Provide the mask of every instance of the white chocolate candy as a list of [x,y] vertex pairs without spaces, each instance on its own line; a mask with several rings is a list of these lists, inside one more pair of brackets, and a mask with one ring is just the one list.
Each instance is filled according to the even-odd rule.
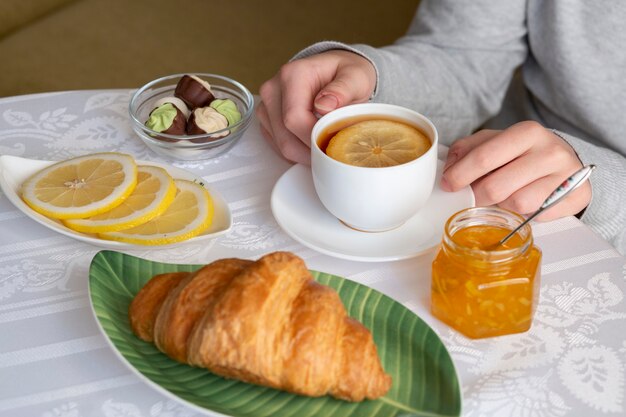
[[[208,133],[214,132],[228,127],[228,121],[225,116],[224,116],[211,107],[196,108],[193,113],[195,120],[195,124],[201,129]],[[215,138],[225,136],[230,132],[226,131]]]
[[187,105],[180,99],[176,97],[172,96],[167,96],[169,97],[164,97],[156,101],[153,108],[157,108],[166,103],[170,103],[176,107],[182,112],[186,119],[188,119],[191,113]]

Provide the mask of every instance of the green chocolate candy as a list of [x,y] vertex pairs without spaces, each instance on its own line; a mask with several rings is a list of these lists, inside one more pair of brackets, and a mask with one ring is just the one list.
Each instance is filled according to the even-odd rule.
[[145,123],[146,126],[152,130],[158,132],[163,132],[171,127],[177,114],[178,110],[172,103],[166,103],[154,109],[150,114],[148,119]]
[[210,103],[210,107],[214,108],[216,111],[226,117],[229,127],[237,123],[242,119],[241,114],[238,109],[236,105],[232,100],[228,99],[215,99]]

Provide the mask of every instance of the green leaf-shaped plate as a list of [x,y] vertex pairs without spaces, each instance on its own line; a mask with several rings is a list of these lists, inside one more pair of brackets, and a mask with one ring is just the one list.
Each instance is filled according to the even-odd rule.
[[330,397],[310,398],[219,377],[205,370],[188,366],[169,359],[152,345],[135,337],[130,328],[127,311],[132,298],[149,279],[156,274],[173,271],[194,271],[201,265],[180,265],[155,262],[114,251],[100,251],[93,259],[90,269],[89,289],[93,311],[102,330],[112,345],[139,375],[144,377],[162,392],[172,395],[203,411],[209,410],[233,416],[280,417],[335,416],[339,417],[446,416],[459,416],[461,407],[461,398],[458,379],[449,354],[435,332],[415,314],[390,298],[366,286],[330,274],[312,272],[316,280],[335,289],[339,294],[349,314],[363,323],[373,334],[384,368],[393,377],[393,384],[386,396],[377,400],[354,403],[337,400]]

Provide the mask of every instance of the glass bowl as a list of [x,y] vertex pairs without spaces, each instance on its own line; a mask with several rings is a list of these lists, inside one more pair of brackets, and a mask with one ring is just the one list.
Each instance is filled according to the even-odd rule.
[[[225,153],[235,145],[248,127],[252,118],[254,103],[253,97],[247,88],[240,83],[227,77],[215,74],[195,73],[185,73],[166,76],[152,81],[139,88],[132,96],[129,106],[129,112],[133,129],[149,148],[158,154],[169,159],[182,160],[199,160],[213,158]],[[144,124],[153,108],[156,101],[164,97],[173,96],[176,85],[180,78],[185,75],[194,75],[208,82],[216,99],[232,99],[238,107],[242,117],[239,122],[226,128],[210,133],[194,135],[173,135],[153,131]]]

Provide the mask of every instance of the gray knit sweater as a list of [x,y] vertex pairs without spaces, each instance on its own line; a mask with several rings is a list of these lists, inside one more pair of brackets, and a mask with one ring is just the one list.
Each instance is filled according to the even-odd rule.
[[[375,48],[365,45],[347,45],[336,42],[320,42],[298,53],[298,58],[333,49],[346,49],[361,54],[375,65],[378,79],[373,101],[399,104],[419,111],[432,119],[440,132],[442,143],[449,144],[489,122],[491,127],[503,127],[516,121],[531,119],[555,130],[571,144],[583,162],[598,165],[591,178],[593,198],[581,219],[625,255],[626,248],[626,0],[603,0],[599,2],[572,0],[471,0],[423,0],[406,36],[387,47]],[[515,70],[521,66],[521,88],[512,88]]]

